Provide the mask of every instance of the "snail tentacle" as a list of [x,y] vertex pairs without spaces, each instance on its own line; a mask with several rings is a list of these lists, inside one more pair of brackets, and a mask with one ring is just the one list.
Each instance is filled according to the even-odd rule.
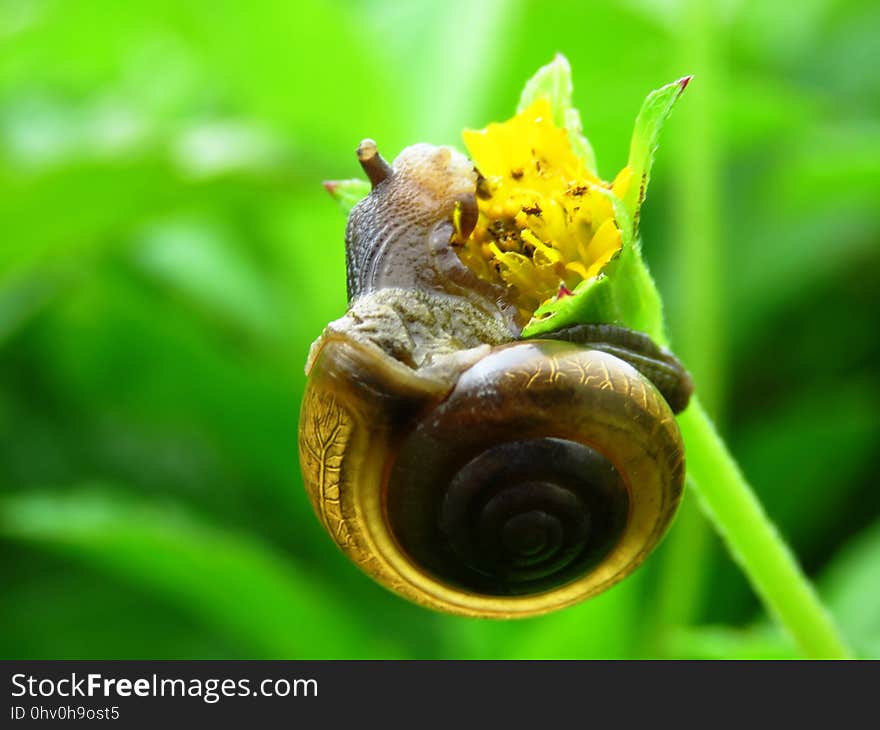
[[371,183],[374,188],[390,176],[392,172],[392,169],[388,162],[379,153],[375,141],[371,139],[366,139],[362,141],[357,150],[357,157],[364,171],[367,175]]

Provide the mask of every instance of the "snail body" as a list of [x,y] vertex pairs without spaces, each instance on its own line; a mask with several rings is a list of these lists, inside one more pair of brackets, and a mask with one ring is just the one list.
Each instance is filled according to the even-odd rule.
[[517,314],[500,288],[480,280],[461,263],[449,242],[476,223],[476,175],[465,158],[451,149],[419,145],[405,149],[390,167],[367,141],[358,151],[374,190],[352,210],[346,235],[349,311],[327,327],[310,352],[299,434],[300,460],[307,492],[323,525],[340,547],[369,575],[406,598],[430,608],[464,615],[507,618],[539,614],[575,603],[603,591],[634,570],[663,536],[679,501],[684,475],[683,446],[670,402],[679,410],[690,391],[689,378],[672,355],[637,333],[601,324],[568,329],[552,339],[521,340]]

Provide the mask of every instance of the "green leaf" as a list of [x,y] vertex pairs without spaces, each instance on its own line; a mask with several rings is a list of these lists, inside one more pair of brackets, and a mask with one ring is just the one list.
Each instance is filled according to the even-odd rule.
[[753,627],[742,629],[720,626],[680,627],[673,629],[663,643],[669,658],[693,660],[721,660],[796,659],[800,656],[790,639],[773,626],[762,624]]
[[640,620],[640,611],[645,599],[645,572],[631,576],[611,589],[580,604],[556,613],[526,621],[515,642],[506,647],[501,659],[594,659],[631,657],[638,640],[637,632],[632,629]]
[[639,210],[645,198],[654,156],[658,144],[659,134],[675,103],[688,84],[692,77],[687,76],[649,93],[637,117],[631,141],[628,166],[632,172],[633,177],[623,201],[633,218],[634,233],[638,231],[638,218]]
[[553,112],[553,121],[558,127],[566,128],[571,146],[592,173],[597,175],[596,159],[592,147],[582,132],[582,125],[579,112],[572,105],[573,88],[570,64],[564,55],[558,53],[551,62],[541,68],[526,82],[517,109],[517,113],[522,112],[538,99],[544,97],[549,99]]
[[875,522],[841,551],[819,583],[830,609],[859,655],[871,658],[880,657],[880,601],[878,597],[878,577],[880,573],[880,522]]
[[[825,380],[816,379],[810,386],[802,385],[795,397],[783,401],[781,392],[772,404],[766,404],[761,414],[737,442],[740,463],[746,473],[760,474],[764,485],[760,494],[768,512],[773,515],[783,533],[797,546],[810,545],[810,536],[820,534],[847,513],[843,505],[851,505],[859,499],[857,491],[864,488],[862,475],[870,473],[872,463],[876,458],[877,411],[880,406],[880,393],[871,381],[861,379],[853,374],[845,382],[835,383],[833,396],[829,397]],[[815,418],[816,403],[823,403],[821,418]],[[807,502],[811,509],[802,508]]]
[[323,186],[339,204],[346,215],[348,214],[355,204],[368,195],[371,189],[370,183],[366,180],[354,179],[346,179],[348,180],[330,181],[326,181]]
[[[455,659],[514,660],[627,658],[635,655],[641,633],[634,629],[643,619],[647,584],[645,571],[640,571],[611,589],[584,602],[553,613],[514,621],[487,621],[483,619],[453,618],[445,622],[448,631],[444,641],[446,646],[455,647]],[[451,656],[447,651],[440,658]]]
[[165,659],[247,659],[253,656],[253,646],[221,634],[161,598],[129,584],[121,591],[118,578],[74,564],[63,556],[46,555],[42,550],[3,542],[8,558],[4,565],[4,599],[0,604],[0,623],[5,626],[15,626],[17,630],[0,632],[0,655],[7,659]]
[[246,645],[262,658],[337,658],[398,656],[399,647],[371,637],[372,629],[339,604],[310,572],[255,538],[199,524],[178,509],[163,508],[112,498],[104,488],[91,487],[66,496],[43,492],[11,496],[0,499],[0,537],[52,549],[172,601],[208,626]]
[[150,276],[181,293],[189,300],[220,319],[261,337],[273,336],[280,328],[276,305],[265,280],[249,254],[248,248],[235,238],[234,231],[212,218],[182,215],[156,220],[145,226],[135,237],[134,259],[137,265]]

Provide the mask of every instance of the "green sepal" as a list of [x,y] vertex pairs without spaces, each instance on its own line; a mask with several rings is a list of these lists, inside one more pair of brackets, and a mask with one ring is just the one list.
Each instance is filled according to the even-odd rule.
[[687,86],[692,77],[688,76],[668,84],[650,93],[646,98],[637,116],[631,141],[627,166],[632,170],[633,178],[623,200],[633,219],[634,231],[637,232],[640,207],[644,201],[654,157],[658,144],[660,130],[681,94]]
[[616,305],[608,276],[601,275],[582,281],[572,293],[548,300],[540,306],[522,332],[522,338],[534,337],[556,331],[565,327],[586,323],[609,322],[609,313]]
[[609,319],[604,321],[613,322],[647,334],[660,344],[665,344],[661,296],[641,254],[641,242],[634,232],[633,218],[624,202],[607,190],[599,188],[611,201],[621,236],[622,244],[620,253],[605,266],[603,272],[611,282],[614,298],[614,309],[608,312],[609,316],[617,314],[618,320]]
[[578,110],[572,106],[573,87],[569,61],[561,54],[557,54],[550,63],[540,68],[526,83],[521,95],[516,113],[522,112],[538,99],[544,97],[549,99],[553,112],[553,120],[557,127],[566,129],[572,148],[582,160],[589,171],[598,176],[594,151],[588,140],[583,135],[581,119]]
[[327,181],[323,183],[325,188],[341,207],[347,216],[355,204],[368,195],[371,189],[371,185],[368,181],[357,179],[347,179],[349,180]]

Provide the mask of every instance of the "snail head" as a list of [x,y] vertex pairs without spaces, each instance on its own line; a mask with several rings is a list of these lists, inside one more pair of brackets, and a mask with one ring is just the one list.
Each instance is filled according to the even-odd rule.
[[379,154],[373,140],[366,140],[358,147],[358,158],[373,186],[371,193],[353,208],[346,231],[346,249],[348,293],[350,302],[366,293],[383,288],[420,288],[460,296],[470,296],[475,288],[495,299],[502,292],[481,282],[461,263],[451,245],[453,238],[464,239],[471,233],[477,221],[476,185],[477,174],[469,160],[451,148],[421,143],[405,148],[390,166]]

